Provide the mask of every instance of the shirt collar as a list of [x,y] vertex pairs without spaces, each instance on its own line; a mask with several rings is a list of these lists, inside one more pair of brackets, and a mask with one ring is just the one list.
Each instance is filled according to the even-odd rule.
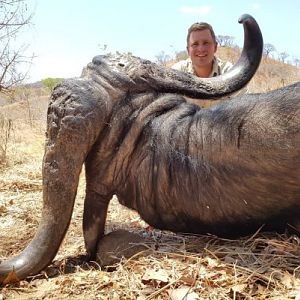
[[220,75],[220,71],[218,61],[216,57],[214,57],[213,62],[212,70],[209,76],[210,77],[214,77]]

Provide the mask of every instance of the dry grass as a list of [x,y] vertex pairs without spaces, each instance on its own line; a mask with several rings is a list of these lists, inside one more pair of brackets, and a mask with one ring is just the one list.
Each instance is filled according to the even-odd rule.
[[[289,64],[283,63],[273,59],[269,58],[263,57],[260,65],[255,75],[248,85],[247,88],[249,93],[257,93],[264,92],[276,89],[296,82],[300,80],[300,69],[293,66]],[[236,62],[240,54],[240,49],[237,48],[235,49],[224,47],[219,47],[217,54],[222,60],[227,61]]]
[[[108,210],[107,231],[122,229],[133,231],[147,238],[146,243],[148,250],[137,254],[132,259],[124,259],[108,270],[101,268],[96,264],[83,262],[84,246],[81,228],[85,180],[82,174],[79,187],[71,224],[66,237],[53,263],[42,273],[18,284],[3,287],[0,291],[0,299],[170,299],[183,299],[178,296],[189,293],[188,299],[300,299],[300,242],[299,237],[274,234],[263,234],[259,232],[252,236],[237,240],[226,240],[211,236],[184,235],[150,229],[139,217],[136,213],[121,206],[114,197]],[[28,109],[23,101],[0,109],[4,117],[12,120],[13,128],[8,144],[6,163],[1,165],[0,188],[0,258],[4,259],[20,252],[33,236],[37,228],[41,210],[42,188],[41,168],[44,142],[45,99],[38,98],[32,111],[32,121],[28,120]]]

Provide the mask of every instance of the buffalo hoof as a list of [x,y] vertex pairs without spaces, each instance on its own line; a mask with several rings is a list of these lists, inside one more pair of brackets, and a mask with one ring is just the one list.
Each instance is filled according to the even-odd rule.
[[105,267],[112,266],[120,262],[122,258],[128,259],[141,252],[145,253],[148,248],[145,244],[146,239],[135,233],[129,232],[125,230],[116,230],[104,236],[98,243],[97,248],[96,259],[97,263],[99,263],[101,267]]

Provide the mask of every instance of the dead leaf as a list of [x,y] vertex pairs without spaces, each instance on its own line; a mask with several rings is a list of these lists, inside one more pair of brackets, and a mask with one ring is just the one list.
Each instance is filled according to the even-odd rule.
[[219,260],[213,259],[215,258],[206,257],[207,267],[213,269],[219,266]]
[[142,283],[155,286],[156,287],[161,287],[166,285],[169,281],[169,276],[167,272],[165,270],[161,269],[159,270],[146,270],[146,271],[142,278]]
[[68,287],[72,285],[72,280],[70,278],[66,277],[67,278],[64,278],[60,284],[62,286],[64,286]]
[[198,300],[200,299],[198,295],[194,292],[192,291],[190,287],[184,286],[179,288],[178,288],[171,291],[169,293],[170,300]]
[[241,293],[242,292],[246,289],[247,285],[248,284],[237,284],[235,285],[231,288],[233,292],[237,292]]
[[189,286],[194,286],[197,278],[196,276],[186,275],[184,275],[180,277],[180,281],[181,281],[185,284]]
[[110,281],[110,277],[107,275],[107,272],[99,271],[98,277],[100,282],[106,283]]
[[[11,271],[5,278],[0,278],[2,279],[2,283],[3,285],[16,283],[20,282],[20,281],[16,274],[15,270]],[[1,284],[1,279],[0,282]]]
[[0,216],[5,214],[9,211],[8,210],[4,205],[0,205]]
[[247,298],[244,292],[248,285],[246,284],[237,284],[232,287],[231,288],[229,292],[229,297],[235,299],[245,299]]

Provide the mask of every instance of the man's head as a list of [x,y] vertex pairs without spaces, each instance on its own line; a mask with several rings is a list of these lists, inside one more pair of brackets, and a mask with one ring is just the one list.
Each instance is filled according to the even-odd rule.
[[195,23],[188,29],[187,40],[187,51],[192,61],[196,74],[201,77],[208,77],[211,70],[214,56],[217,49],[217,43],[216,39],[215,34],[211,25],[202,21],[201,23]]
[[189,27],[187,37],[187,48],[189,44],[189,37],[190,39],[191,32],[196,31],[209,30],[212,38],[215,42],[216,43],[217,43],[215,34],[213,29],[211,25],[205,22],[196,22]]

